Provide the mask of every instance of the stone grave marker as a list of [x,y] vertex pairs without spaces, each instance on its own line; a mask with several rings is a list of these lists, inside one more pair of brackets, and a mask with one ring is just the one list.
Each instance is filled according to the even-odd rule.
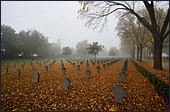
[[80,62],[81,66],[83,63],[84,62]]
[[103,66],[104,70],[106,67],[106,65],[104,63]]
[[80,68],[80,65],[77,65],[77,69],[79,72]]
[[120,82],[123,82],[123,84],[126,80],[127,76],[125,72],[121,72],[119,75],[120,80],[121,78]]
[[39,67],[41,67],[41,63],[39,63]]
[[110,63],[107,63],[108,68],[110,65]]
[[21,78],[20,77],[21,72],[19,68],[17,71],[17,78]]
[[8,68],[6,66],[5,70],[5,74],[6,76],[8,72]]
[[96,67],[98,73],[99,72],[100,72],[101,67],[99,66]]
[[22,63],[22,69],[24,69],[24,65]]
[[24,66],[26,64],[24,61]]
[[14,64],[14,69],[16,66],[16,64]]
[[93,62],[93,66],[95,66],[95,62]]
[[86,65],[87,69],[89,67],[89,63],[87,63]]
[[65,77],[63,80],[64,90],[69,91],[70,82],[69,78]]
[[36,72],[34,76],[35,78],[35,82],[38,83],[39,81],[40,76],[38,72]]
[[122,72],[127,72],[127,67],[125,65],[122,69]]
[[86,70],[85,73],[87,78],[89,79],[91,74],[91,71],[90,70]]
[[65,75],[66,69],[64,66],[62,69],[62,74]]
[[75,67],[75,63],[73,63],[73,67]]
[[34,70],[34,66],[32,64],[32,70]]
[[97,63],[100,64],[99,60],[98,59]]
[[49,64],[49,68],[51,68],[51,64]]
[[62,68],[64,68],[64,64],[63,63],[61,64]]
[[45,72],[47,72],[48,68],[49,67],[45,66]]
[[126,97],[126,88],[123,87],[123,85],[115,85],[117,86],[113,87],[113,93],[116,97],[116,102],[123,104],[123,97]]

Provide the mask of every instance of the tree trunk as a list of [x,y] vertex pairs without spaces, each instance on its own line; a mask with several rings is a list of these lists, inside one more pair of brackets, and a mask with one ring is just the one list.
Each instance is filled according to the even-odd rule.
[[137,45],[137,59],[139,62],[139,47]]
[[135,44],[133,44],[132,51],[132,58],[135,58]]
[[140,48],[140,57],[139,61],[142,62],[142,51],[143,49],[141,45]]
[[154,57],[153,55],[154,59],[154,68],[153,66],[154,69],[163,70],[162,65],[162,53],[163,41],[161,40],[154,40]]

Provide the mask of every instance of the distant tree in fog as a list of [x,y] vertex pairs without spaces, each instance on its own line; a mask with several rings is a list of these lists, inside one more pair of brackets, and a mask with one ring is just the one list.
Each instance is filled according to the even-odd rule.
[[78,42],[76,46],[76,50],[79,55],[79,56],[86,57],[88,55],[88,51],[86,49],[89,45],[88,40],[85,40]]
[[62,54],[66,56],[67,55],[72,54],[72,51],[70,47],[68,45],[67,47],[63,47],[62,50]]
[[85,49],[87,49],[89,54],[94,54],[95,56],[95,62],[96,60],[96,55],[98,55],[100,51],[102,51],[104,47],[104,46],[100,44],[99,46],[98,42],[92,42],[94,43],[88,45],[90,46]]

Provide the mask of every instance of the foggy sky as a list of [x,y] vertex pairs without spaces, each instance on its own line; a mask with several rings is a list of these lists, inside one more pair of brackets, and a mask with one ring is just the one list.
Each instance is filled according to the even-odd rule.
[[49,42],[56,42],[59,37],[63,48],[65,46],[76,47],[76,44],[80,41],[87,39],[89,43],[96,41],[105,46],[108,50],[113,46],[119,48],[120,41],[115,32],[114,27],[116,27],[116,22],[117,24],[118,18],[116,20],[113,15],[108,18],[109,20],[107,26],[107,30],[106,28],[100,33],[98,29],[94,31],[85,27],[84,24],[83,20],[79,19],[77,19],[78,14],[77,13],[81,6],[80,5],[77,1],[48,1],[50,2],[44,1],[35,1],[37,2],[31,1],[1,1],[1,24],[3,24],[8,25],[15,29],[17,33],[22,30],[33,29],[35,29],[39,31],[48,37]]

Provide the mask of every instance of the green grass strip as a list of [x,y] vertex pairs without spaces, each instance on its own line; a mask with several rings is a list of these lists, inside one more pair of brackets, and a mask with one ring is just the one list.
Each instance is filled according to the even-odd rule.
[[151,73],[144,68],[138,64],[133,60],[131,58],[131,60],[134,64],[136,67],[140,72],[141,73],[147,78],[148,78],[149,81],[154,85],[155,89],[158,93],[160,95],[164,98],[164,101],[167,102],[165,103],[169,105],[169,85],[168,85],[164,82],[162,81],[158,78],[156,78],[156,75]]

